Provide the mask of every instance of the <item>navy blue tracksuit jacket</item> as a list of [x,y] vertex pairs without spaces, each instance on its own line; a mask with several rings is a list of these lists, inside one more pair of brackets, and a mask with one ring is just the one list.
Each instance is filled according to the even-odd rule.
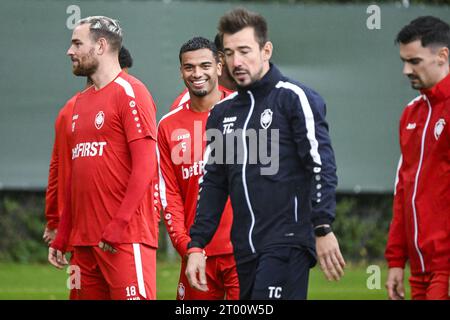
[[[328,126],[325,120],[326,106],[320,95],[309,88],[282,75],[275,65],[271,64],[268,73],[260,80],[246,88],[242,88],[219,103],[212,109],[206,125],[208,140],[205,156],[205,172],[201,182],[196,218],[190,230],[191,241],[188,247],[204,247],[211,239],[218,225],[226,200],[230,196],[234,214],[231,237],[237,262],[271,247],[280,246],[301,246],[313,251],[315,246],[313,226],[332,223],[335,215],[335,192],[337,181],[335,159],[328,132]],[[269,159],[259,156],[268,149]]]

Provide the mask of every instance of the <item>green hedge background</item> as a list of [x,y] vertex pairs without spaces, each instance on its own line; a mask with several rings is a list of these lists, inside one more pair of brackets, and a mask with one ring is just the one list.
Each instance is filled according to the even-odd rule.
[[[383,257],[391,217],[392,195],[338,195],[336,220],[333,226],[341,247],[345,259],[357,263],[367,263],[371,261],[381,261]],[[44,192],[0,192],[0,262],[17,262],[22,263],[43,262],[47,261],[47,248],[42,239],[45,222],[44,214],[45,196]],[[161,222],[160,229],[160,246],[158,257],[165,259],[168,245],[165,227]]]

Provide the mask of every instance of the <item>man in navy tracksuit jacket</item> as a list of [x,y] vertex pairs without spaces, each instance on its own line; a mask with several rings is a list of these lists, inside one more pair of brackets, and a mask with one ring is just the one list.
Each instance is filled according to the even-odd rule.
[[[258,28],[266,23],[261,16],[242,9],[236,9],[224,16],[219,24],[223,38],[226,62],[239,86],[238,91],[215,106],[210,113],[206,127],[209,142],[205,154],[205,170],[202,178],[196,218],[190,231],[191,241],[188,246],[188,267],[186,272],[192,285],[201,290],[206,290],[202,268],[204,260],[202,249],[211,240],[219,223],[224,205],[230,195],[234,215],[231,235],[240,283],[240,299],[305,299],[307,294],[309,268],[316,263],[315,249],[316,245],[321,266],[328,279],[339,279],[343,272],[344,263],[336,239],[331,231],[335,211],[336,165],[325,119],[325,104],[320,95],[308,88],[283,76],[274,64],[269,63],[273,44],[264,40],[258,43]],[[242,20],[246,22],[228,32],[227,26],[239,24]]]

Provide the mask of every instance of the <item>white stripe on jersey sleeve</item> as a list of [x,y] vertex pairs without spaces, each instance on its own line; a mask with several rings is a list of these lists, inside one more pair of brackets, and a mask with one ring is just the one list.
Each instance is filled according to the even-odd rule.
[[416,97],[407,104],[407,106],[409,106],[413,105],[413,104],[421,99],[423,99],[423,95],[420,95]]
[[276,86],[276,88],[285,88],[291,90],[296,93],[299,98],[303,113],[305,117],[307,133],[307,137],[309,141],[311,147],[310,154],[314,162],[320,165],[322,164],[320,155],[318,149],[319,144],[316,138],[315,133],[315,125],[313,113],[307,97],[303,89],[296,85],[292,83],[281,81],[279,81]]
[[178,112],[183,109],[183,105],[178,106],[176,109],[175,109],[171,111],[162,117],[159,122],[158,125],[159,127],[159,125],[163,120],[172,115]]
[[127,95],[133,98],[135,98],[135,97],[134,91],[130,83],[124,79],[120,77],[118,77],[113,81],[115,82],[124,88],[125,91]]
[[397,187],[399,180],[399,174],[402,163],[402,155],[400,155],[400,156],[397,168],[395,181],[394,190],[394,195],[396,195],[397,191]]
[[186,91],[186,92],[183,96],[178,104],[178,106],[180,106],[184,104],[186,102],[190,100],[190,96],[189,91]]
[[159,185],[160,200],[164,210],[165,210],[167,206],[166,187],[165,181],[162,174],[161,167],[161,165],[160,154],[159,149],[157,144],[156,150],[158,165]]

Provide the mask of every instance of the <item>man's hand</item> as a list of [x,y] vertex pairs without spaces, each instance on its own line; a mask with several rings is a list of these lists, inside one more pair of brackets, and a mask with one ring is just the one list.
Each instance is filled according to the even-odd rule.
[[46,245],[50,245],[52,241],[56,238],[57,230],[58,229],[48,229],[48,227],[45,227],[44,233],[43,236],[44,241],[48,244]]
[[[204,292],[208,291],[205,269],[206,265],[206,258],[204,254],[200,252],[189,253],[186,270],[186,275],[191,286],[196,289]],[[198,278],[196,277],[198,273]]]
[[59,250],[49,247],[48,259],[49,263],[56,267],[56,268],[60,269],[64,268],[64,266],[68,265],[68,263],[66,259],[65,254]]
[[388,296],[390,300],[404,300],[405,296],[404,285],[404,272],[403,268],[389,268],[388,273],[388,277],[386,283],[386,288],[388,291]]
[[116,250],[112,245],[107,243],[103,241],[100,241],[98,245],[100,249],[101,249],[106,252],[110,252],[114,254],[115,253],[117,252],[117,248]]
[[338,281],[344,274],[344,268],[346,264],[344,259],[340,251],[338,242],[333,232],[331,232],[326,235],[322,237],[316,237],[316,249],[319,260],[320,266],[326,277],[330,281],[334,280]]

